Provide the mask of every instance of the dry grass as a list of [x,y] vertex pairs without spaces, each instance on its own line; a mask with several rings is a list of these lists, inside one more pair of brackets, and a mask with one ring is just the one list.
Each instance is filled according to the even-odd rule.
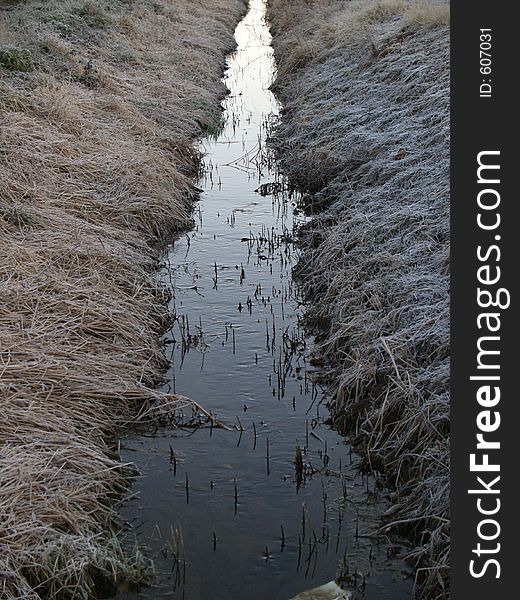
[[218,102],[224,90],[220,81],[224,58],[233,46],[233,28],[246,6],[242,0],[162,0],[135,2],[128,0],[31,0],[0,3],[0,90],[0,598],[88,598],[112,591],[123,579],[138,580],[151,567],[141,555],[126,556],[115,532],[114,505],[127,486],[128,466],[121,465],[110,441],[117,428],[139,418],[159,418],[181,408],[184,402],[153,391],[164,364],[158,337],[166,317],[163,294],[154,281],[159,246],[190,220],[191,178],[197,168],[197,154],[191,144],[193,137],[218,125]]
[[325,359],[324,379],[331,385],[337,422],[352,432],[364,452],[367,467],[384,471],[395,492],[396,510],[386,528],[398,527],[409,532],[417,545],[410,556],[417,566],[420,598],[447,598],[449,594],[449,52],[448,6],[444,3],[425,3],[390,0],[345,1],[341,0],[270,0],[275,51],[280,71],[275,87],[285,107],[275,142],[285,171],[292,182],[304,191],[306,203],[315,216],[301,233],[304,250],[297,272],[311,305],[307,322],[320,331],[319,352]]
[[444,0],[429,2],[406,0],[320,0],[295,0],[289,3],[285,0],[269,0],[272,14],[277,16],[272,21],[272,32],[278,37],[277,44],[278,65],[280,77],[305,66],[314,61],[320,61],[333,53],[341,50],[348,53],[351,58],[365,54],[368,48],[373,48],[375,40],[382,35],[391,39],[395,33],[393,25],[399,30],[407,29],[414,30],[419,27],[424,30],[446,25],[449,21],[449,6]]

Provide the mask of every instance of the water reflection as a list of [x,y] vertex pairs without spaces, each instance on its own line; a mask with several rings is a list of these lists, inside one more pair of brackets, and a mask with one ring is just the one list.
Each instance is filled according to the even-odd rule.
[[347,443],[322,422],[327,416],[321,391],[309,379],[306,349],[310,343],[301,327],[302,307],[290,274],[297,254],[292,235],[300,217],[295,214],[295,201],[282,190],[274,161],[265,148],[266,134],[280,108],[269,88],[275,71],[269,32],[264,20],[265,2],[252,0],[250,10],[235,32],[239,49],[231,56],[225,80],[231,92],[225,103],[225,125],[217,140],[205,140],[206,170],[200,185],[204,190],[195,213],[196,227],[170,247],[161,276],[172,292],[171,308],[176,320],[164,339],[170,364],[164,389],[194,398],[231,427],[231,432],[212,428],[189,432],[165,430],[148,435],[132,435],[123,440],[123,459],[136,462],[142,474],[134,486],[137,497],[124,505],[121,517],[132,523],[138,539],[154,558],[158,571],[157,588],[126,597],[238,600],[285,600],[299,592],[335,578],[341,569],[361,596],[397,600],[410,597],[410,582],[404,579],[401,563],[387,563],[388,545],[380,543],[371,535],[377,527],[373,509],[378,493],[374,480],[358,475]]

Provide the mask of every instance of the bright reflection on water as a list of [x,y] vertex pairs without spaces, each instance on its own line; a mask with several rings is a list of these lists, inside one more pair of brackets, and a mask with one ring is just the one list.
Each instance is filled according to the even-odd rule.
[[[124,597],[235,600],[286,600],[296,593],[334,579],[343,563],[354,577],[361,598],[365,574],[365,598],[401,600],[410,597],[411,582],[404,577],[402,564],[387,561],[388,546],[367,535],[376,530],[374,482],[356,474],[346,442],[322,422],[327,416],[321,392],[307,379],[305,347],[309,345],[299,324],[302,311],[290,274],[296,258],[291,236],[295,220],[293,201],[281,193],[263,196],[254,190],[278,180],[265,149],[266,125],[280,110],[269,88],[274,72],[270,35],[264,21],[264,1],[252,0],[250,12],[236,29],[238,51],[231,56],[225,80],[231,92],[225,103],[226,125],[217,140],[205,142],[206,173],[199,185],[204,189],[195,214],[196,228],[171,246],[162,275],[174,294],[170,306],[178,318],[165,339],[170,366],[165,389],[193,398],[233,428],[232,432],[206,428],[194,432],[166,430],[128,436],[122,441],[123,459],[135,462],[142,474],[133,487],[138,496],[124,505],[120,516],[131,524],[139,542],[155,560],[158,573],[157,587]],[[308,476],[298,490],[294,464],[297,445],[301,448]]]

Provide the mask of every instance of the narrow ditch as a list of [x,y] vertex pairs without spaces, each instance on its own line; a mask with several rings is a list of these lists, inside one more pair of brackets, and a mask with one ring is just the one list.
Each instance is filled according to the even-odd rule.
[[237,50],[229,58],[225,82],[231,92],[224,103],[224,125],[218,137],[204,140],[205,168],[199,184],[203,191],[195,211],[195,228],[169,246],[160,276],[172,295],[173,325],[163,338],[170,366],[162,389],[195,399],[228,427],[204,427],[133,432],[121,440],[122,459],[134,463],[141,474],[134,483],[132,496],[119,511],[140,546],[155,563],[156,575],[154,587],[118,594],[121,599],[151,598],[237,600],[284,600],[342,575],[345,586],[360,597],[397,600],[410,598],[413,581],[403,559],[406,547],[376,535],[385,501],[377,480],[358,471],[359,458],[351,452],[348,442],[328,426],[325,393],[311,381],[308,354],[313,344],[301,325],[303,306],[290,274],[298,256],[293,234],[305,217],[298,211],[298,198],[286,192],[275,161],[266,146],[266,139],[281,110],[269,87],[276,71],[265,17],[265,0],[251,0],[249,12],[236,29]]

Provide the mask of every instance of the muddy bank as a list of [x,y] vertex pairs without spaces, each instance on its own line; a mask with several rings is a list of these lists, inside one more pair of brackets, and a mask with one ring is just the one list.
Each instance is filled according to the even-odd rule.
[[148,565],[139,555],[125,556],[113,528],[114,503],[126,485],[125,472],[110,441],[112,431],[168,398],[153,390],[164,362],[158,339],[166,314],[163,297],[154,277],[158,247],[190,218],[193,175],[199,161],[190,141],[204,131],[219,129],[224,57],[234,47],[233,30],[246,7],[242,0],[170,1],[67,0],[0,3],[0,598],[86,598],[109,592],[123,579],[140,579]]
[[319,334],[319,352],[324,361],[321,375],[334,392],[333,408],[337,422],[352,433],[366,457],[367,468],[383,471],[394,491],[394,506],[386,514],[387,530],[406,531],[417,545],[411,556],[421,587],[420,598],[449,596],[449,173],[449,8],[445,2],[423,3],[393,0],[350,2],[338,0],[270,0],[270,17],[279,72],[274,89],[285,106],[274,143],[284,170],[294,184],[306,193],[306,205],[314,217],[301,231],[303,254],[296,269],[310,306],[305,319]]

